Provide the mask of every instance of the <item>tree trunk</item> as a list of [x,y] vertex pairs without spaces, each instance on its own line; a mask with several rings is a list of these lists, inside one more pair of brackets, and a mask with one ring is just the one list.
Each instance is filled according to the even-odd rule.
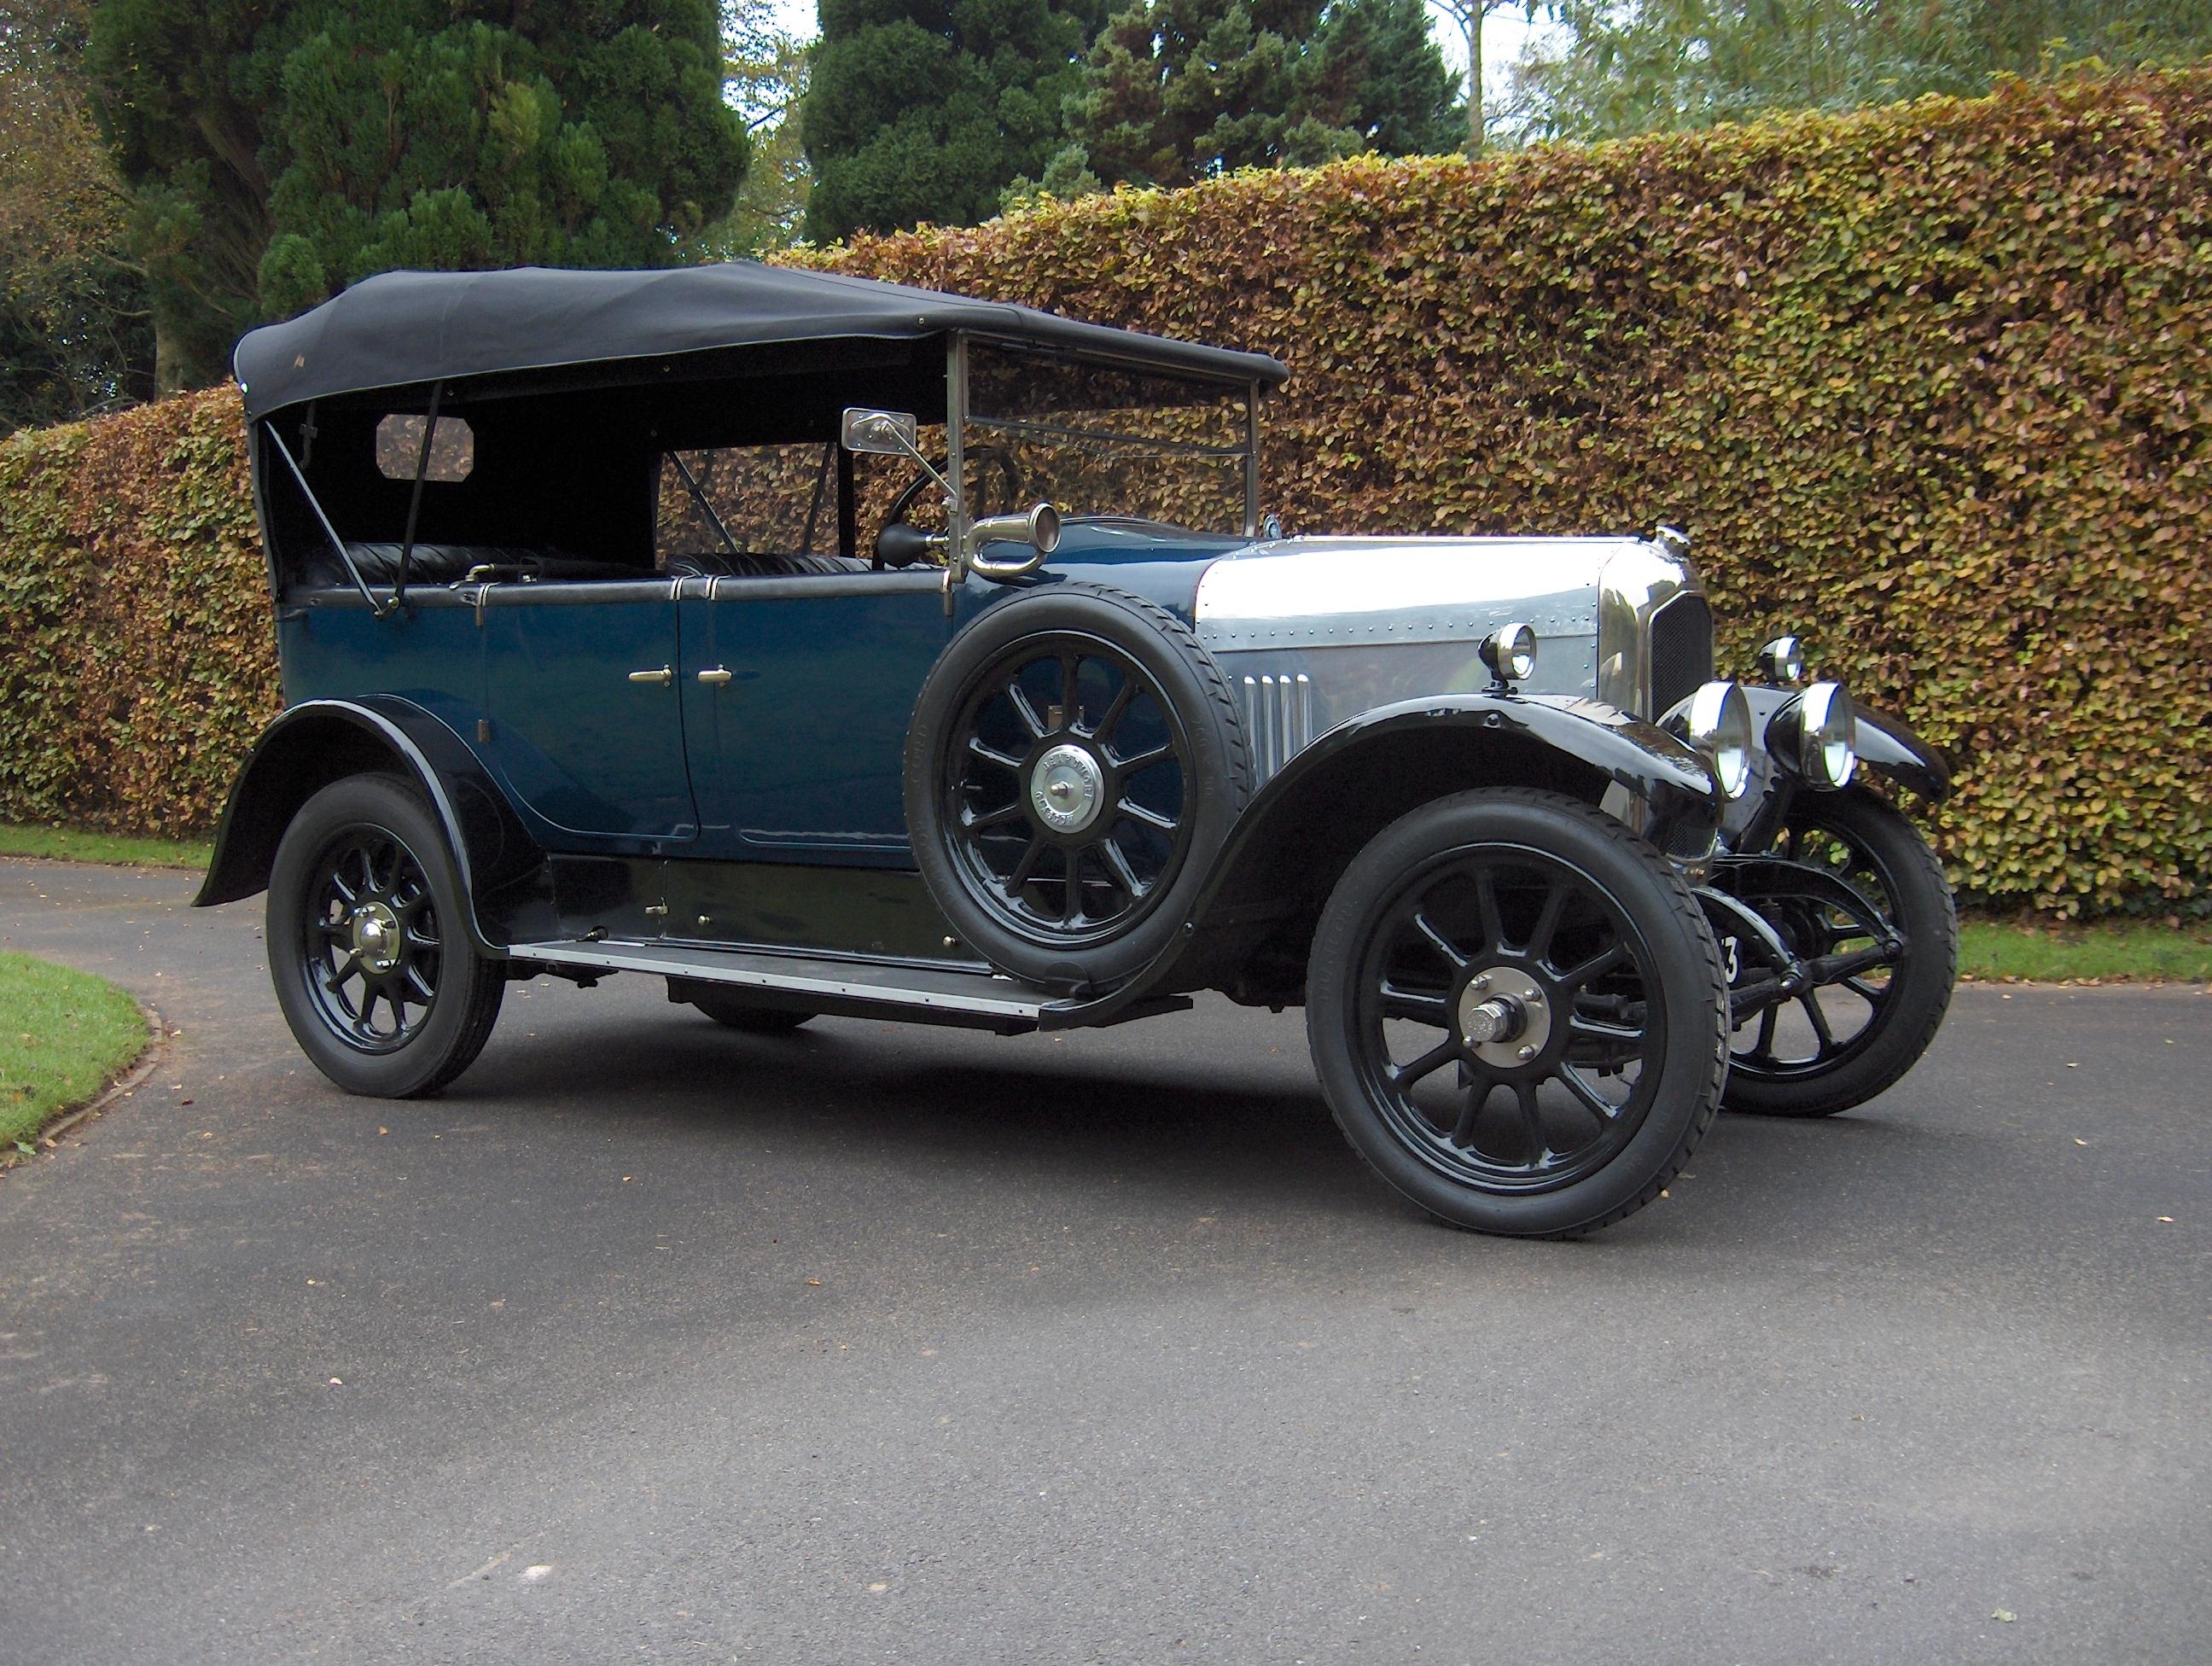
[[1478,3],[1470,4],[1466,21],[1469,64],[1468,104],[1469,126],[1468,151],[1470,156],[1479,158],[1484,154],[1486,139],[1484,110],[1482,36],[1486,9]]
[[166,307],[157,304],[153,307],[154,361],[154,392],[156,397],[178,392],[187,386],[188,368],[184,361],[186,356],[176,324]]

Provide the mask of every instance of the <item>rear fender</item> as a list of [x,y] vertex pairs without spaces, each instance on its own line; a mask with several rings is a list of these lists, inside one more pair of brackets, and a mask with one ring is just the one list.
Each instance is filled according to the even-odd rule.
[[473,753],[445,722],[421,707],[395,696],[307,701],[284,711],[260,737],[232,789],[217,832],[214,858],[193,907],[210,907],[249,897],[267,889],[278,844],[298,811],[317,790],[348,775],[368,772],[397,774],[410,780],[422,793],[446,832],[470,903],[469,933],[478,950],[495,953],[501,943],[484,929],[481,898],[544,866],[544,858]]

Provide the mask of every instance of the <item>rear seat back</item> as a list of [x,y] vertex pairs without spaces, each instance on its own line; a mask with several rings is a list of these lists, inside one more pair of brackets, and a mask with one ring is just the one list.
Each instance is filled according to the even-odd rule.
[[690,553],[670,556],[666,569],[671,575],[690,577],[780,577],[843,574],[870,571],[869,562],[830,554],[791,554],[773,552],[745,551],[733,555],[726,552]]
[[[491,565],[512,573],[519,570],[541,582],[574,582],[656,576],[648,570],[618,563],[585,560],[538,550],[514,547],[416,543],[409,552],[406,572],[409,584],[442,585],[460,581],[477,566]],[[345,551],[364,582],[374,587],[389,587],[397,582],[403,545],[397,542],[348,542]],[[352,588],[352,577],[325,544],[311,554],[303,566],[300,584],[307,588]]]

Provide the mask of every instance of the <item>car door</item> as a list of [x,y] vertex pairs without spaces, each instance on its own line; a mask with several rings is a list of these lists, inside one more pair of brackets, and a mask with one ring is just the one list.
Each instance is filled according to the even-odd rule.
[[854,860],[867,866],[911,866],[903,813],[902,769],[908,722],[920,687],[951,634],[939,570],[775,577],[722,577],[700,585],[684,601],[683,685],[690,757],[703,829],[698,854],[779,860]]
[[588,849],[696,837],[698,822],[685,759],[679,677],[678,611],[667,578],[562,583],[495,583],[485,587],[482,605],[487,727],[479,747],[519,807],[543,825],[534,830],[555,848]]

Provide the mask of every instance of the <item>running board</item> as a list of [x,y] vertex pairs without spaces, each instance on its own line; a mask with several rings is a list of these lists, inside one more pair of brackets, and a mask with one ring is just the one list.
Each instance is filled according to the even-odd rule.
[[1117,994],[1075,997],[986,971],[877,960],[613,939],[573,939],[510,945],[507,952],[514,959],[557,967],[605,971],[630,971],[757,992],[763,1005],[842,1016],[872,1017],[983,1029],[1010,1035],[1040,1030],[1103,1025],[1191,1006],[1188,996],[1174,995],[1129,1000]]

